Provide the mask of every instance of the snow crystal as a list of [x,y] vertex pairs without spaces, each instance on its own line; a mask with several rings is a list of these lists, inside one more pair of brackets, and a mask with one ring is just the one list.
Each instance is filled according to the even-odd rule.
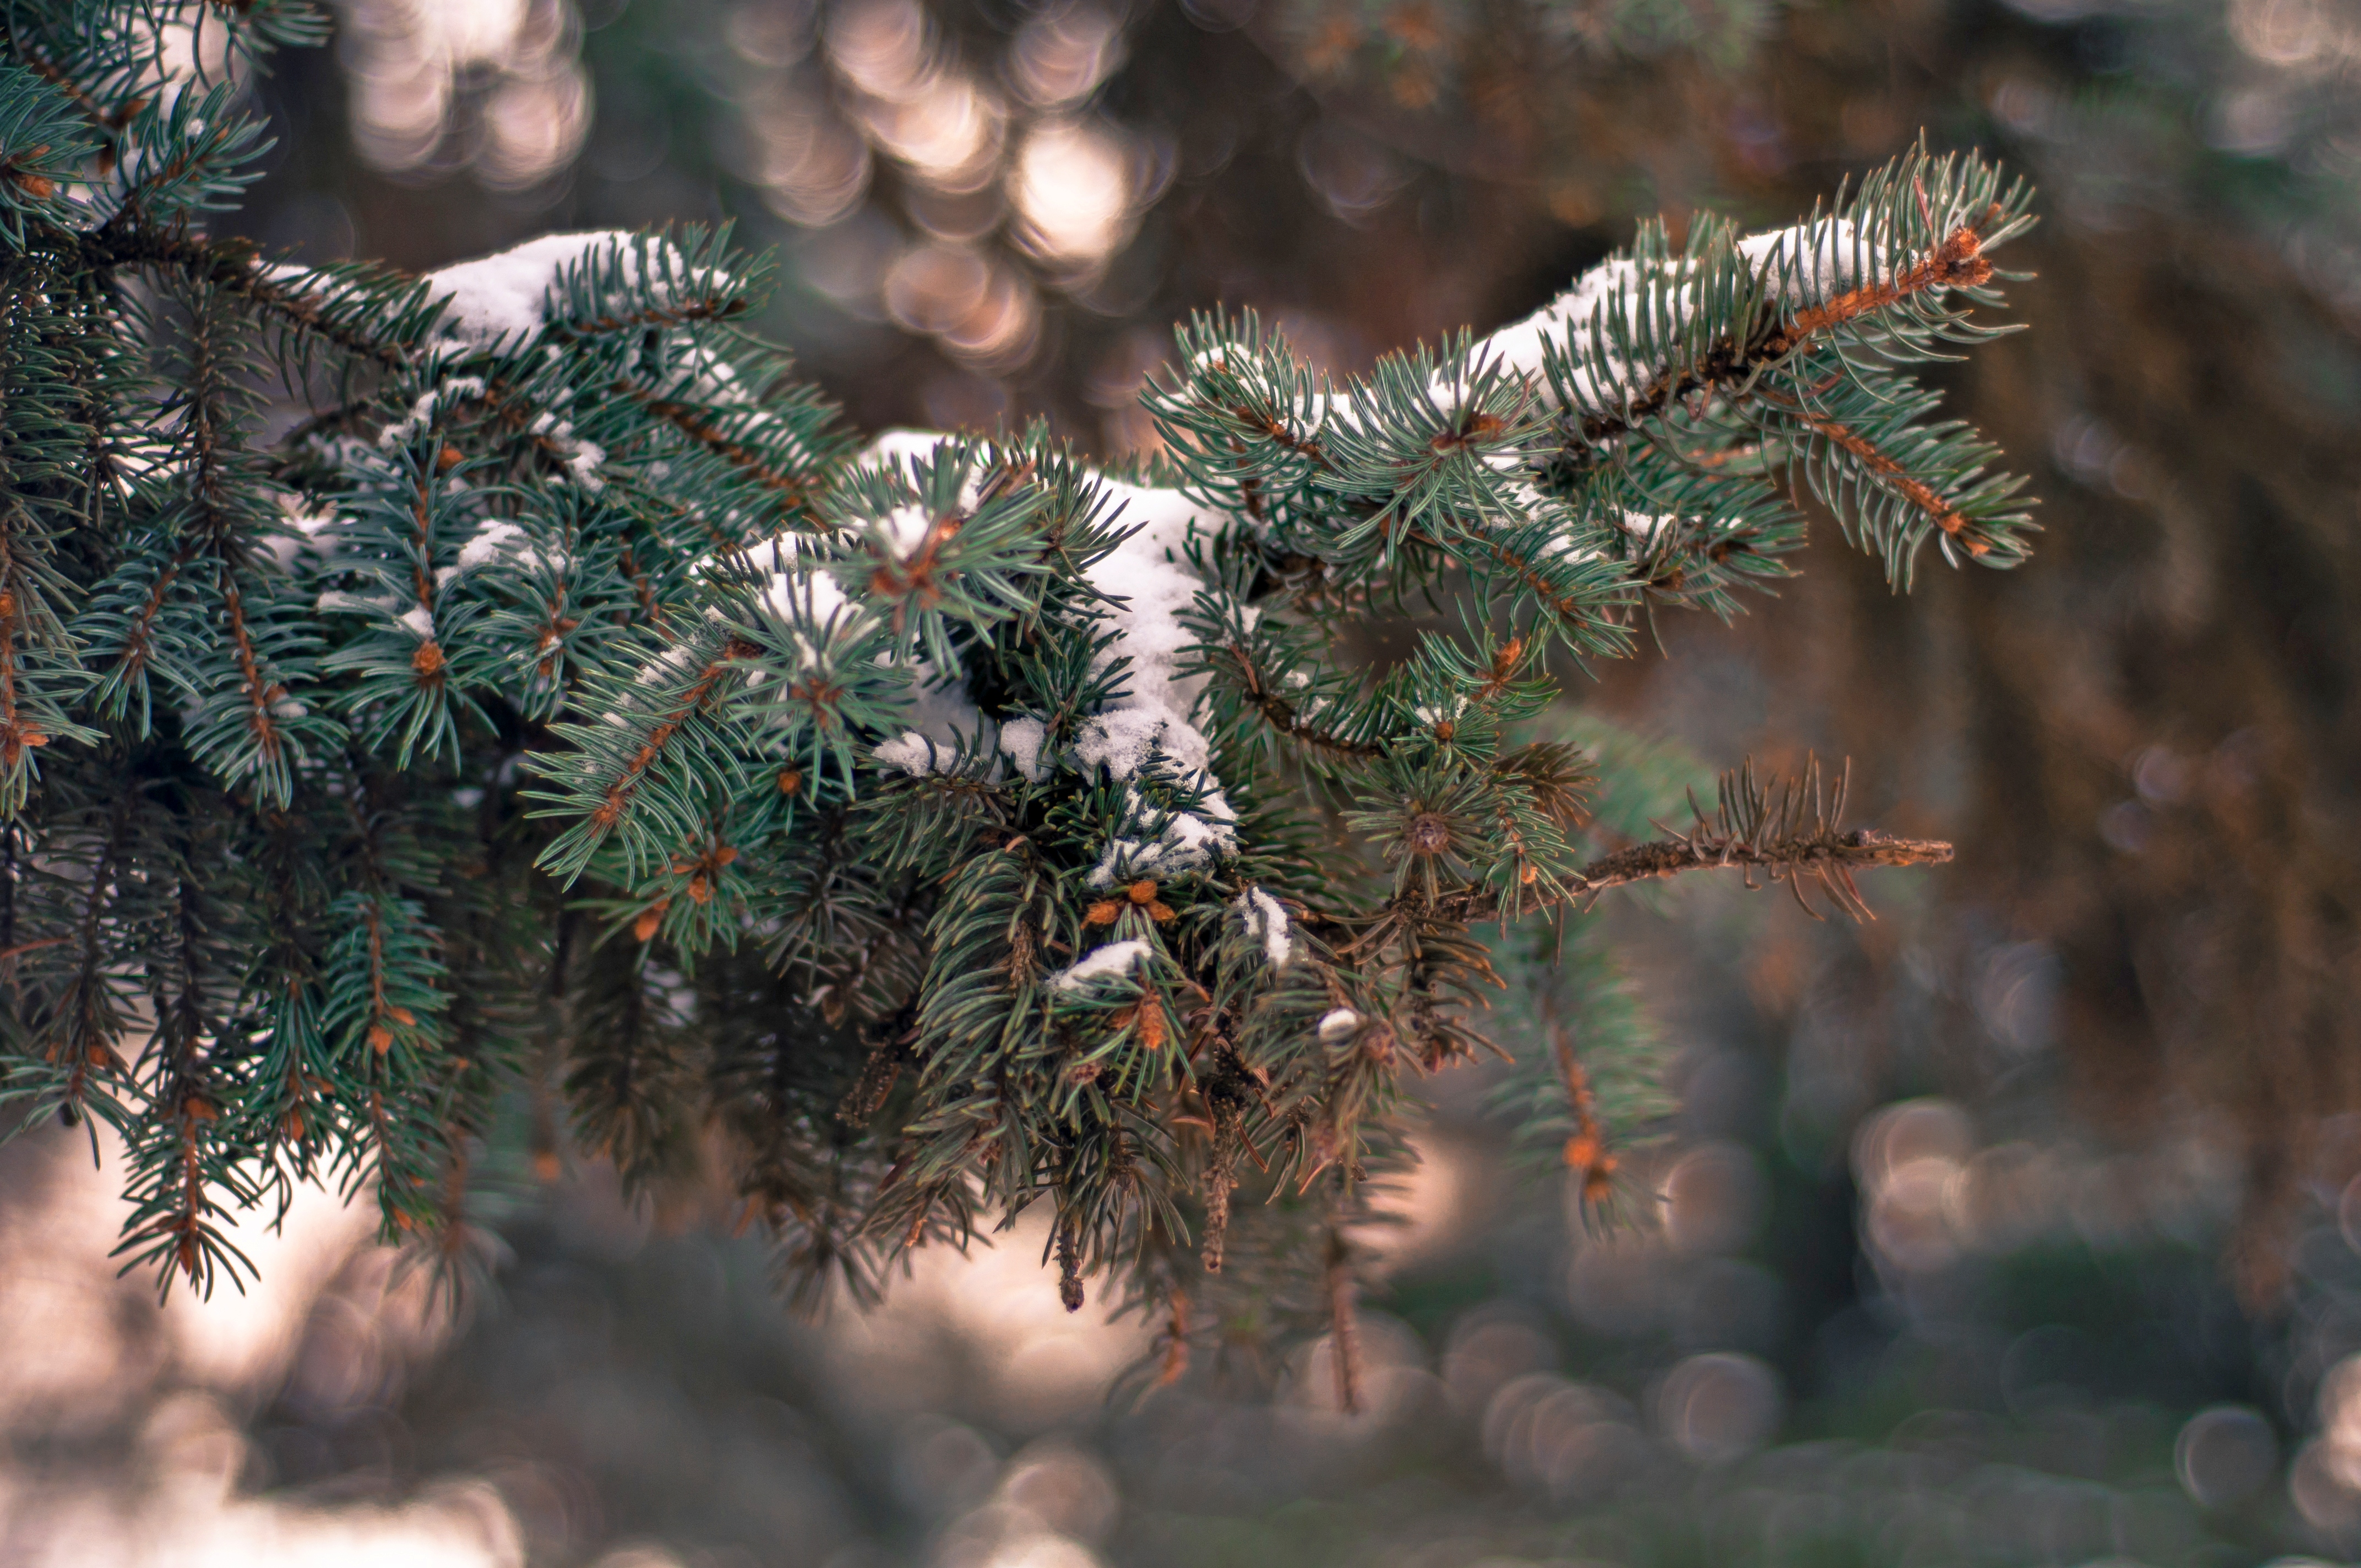
[[1248,938],[1260,943],[1272,968],[1284,968],[1293,954],[1290,919],[1283,905],[1260,886],[1249,886],[1237,902]]
[[1051,977],[1050,988],[1071,992],[1109,979],[1124,977],[1148,956],[1148,944],[1145,938],[1136,938],[1104,945],[1082,958],[1073,965]]

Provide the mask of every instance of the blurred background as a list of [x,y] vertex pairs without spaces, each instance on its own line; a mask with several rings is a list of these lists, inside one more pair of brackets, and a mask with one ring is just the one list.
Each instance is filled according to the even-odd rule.
[[1815,924],[1791,903],[1704,882],[1601,914],[1669,1059],[1681,1108],[1629,1165],[1649,1223],[1594,1234],[1553,1171],[1512,1161],[1479,1070],[1441,1080],[1367,1299],[1368,1407],[1343,1414],[1319,1345],[1231,1386],[1206,1376],[1142,1397],[1143,1326],[1061,1311],[1033,1234],[967,1260],[930,1254],[881,1310],[797,1321],[779,1304],[764,1250],[688,1195],[632,1206],[594,1161],[504,1195],[493,1291],[456,1315],[326,1196],[248,1243],[263,1272],[253,1294],[165,1307],[112,1271],[115,1178],[72,1134],[40,1132],[0,1152],[0,1561],[14,1563],[1092,1568],[1100,1565],[2255,1564],[2361,1554],[2361,998],[2356,950],[2361,580],[2361,3],[2335,0],[337,0],[335,43],[248,85],[279,126],[276,164],[234,226],[313,261],[364,254],[424,269],[552,229],[730,218],[781,267],[766,322],[863,429],[1049,422],[1088,450],[1120,457],[1155,440],[1132,401],[1191,309],[1255,305],[1323,367],[1529,313],[1656,212],[1784,223],[1916,138],[1996,152],[2043,189],[2012,336],[1945,377],[1952,401],[2033,475],[2048,533],[2020,573],[1930,574],[1906,602],[1827,530],[1800,577],[1734,625],[1665,620],[1655,652],[1576,688],[1674,773],[1850,755],[1861,821],[1960,843],[1956,865],[1870,887],[1875,925]]

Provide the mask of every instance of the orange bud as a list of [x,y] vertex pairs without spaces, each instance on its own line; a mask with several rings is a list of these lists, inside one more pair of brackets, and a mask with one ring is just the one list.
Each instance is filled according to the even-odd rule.
[[652,939],[658,930],[663,917],[669,905],[669,899],[662,900],[641,914],[635,922],[633,929],[636,939],[644,942]]
[[380,1025],[372,1025],[368,1033],[368,1040],[374,1051],[380,1055],[386,1054],[390,1049],[394,1038],[390,1031]]
[[412,662],[413,669],[421,678],[432,678],[443,670],[446,663],[445,655],[435,641],[429,640],[421,643],[413,654]]
[[800,792],[804,780],[800,771],[794,768],[781,770],[777,776],[777,787],[782,794],[793,795]]
[[1086,926],[1099,926],[1111,925],[1117,918],[1121,906],[1117,901],[1110,899],[1098,902],[1090,906],[1084,916]]
[[418,1022],[415,1016],[409,1009],[397,1006],[388,1010],[388,1015],[396,1023],[406,1027],[414,1027]]
[[710,902],[711,894],[709,885],[706,877],[701,874],[693,878],[688,884],[686,891],[692,902],[701,907]]
[[1137,905],[1146,905],[1155,901],[1159,889],[1156,881],[1144,879],[1132,884],[1127,891],[1130,901]]
[[1148,911],[1152,920],[1158,923],[1166,923],[1175,918],[1175,912],[1168,905],[1160,902],[1154,902],[1148,906]]
[[437,469],[445,472],[456,466],[465,459],[460,450],[454,445],[445,444],[440,450],[437,459]]
[[716,867],[725,867],[732,863],[739,855],[739,851],[735,847],[722,846],[715,851],[713,858]]
[[1596,1134],[1584,1132],[1570,1137],[1565,1146],[1564,1157],[1565,1163],[1568,1168],[1587,1170],[1595,1165],[1603,1151]]

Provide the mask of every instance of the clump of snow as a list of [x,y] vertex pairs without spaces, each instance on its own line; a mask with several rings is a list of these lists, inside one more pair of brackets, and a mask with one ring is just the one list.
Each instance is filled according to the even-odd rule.
[[917,731],[908,731],[897,739],[874,747],[873,754],[879,762],[899,769],[914,776],[923,776],[947,768],[956,754],[955,748],[939,747],[934,738]]
[[[1674,288],[1669,301],[1650,300],[1644,289],[1644,269],[1629,258],[1617,258],[1596,267],[1540,311],[1477,342],[1467,365],[1496,364],[1511,375],[1521,376],[1545,395],[1544,344],[1555,345],[1567,362],[1576,399],[1587,407],[1615,406],[1663,367],[1629,366],[1607,343],[1605,328],[1610,304],[1620,296],[1629,319],[1636,323],[1663,313],[1676,325],[1694,309],[1694,292],[1685,285]],[[1817,303],[1879,273],[1883,255],[1848,220],[1826,218],[1741,238],[1736,247],[1771,293],[1788,303]],[[1445,408],[1459,404],[1466,383],[1452,365],[1434,377],[1433,390]]]
[[1204,678],[1180,674],[1180,655],[1198,639],[1180,620],[1202,587],[1182,554],[1193,530],[1212,521],[1182,493],[1103,479],[1104,488],[1122,505],[1115,518],[1134,530],[1089,571],[1091,586],[1118,602],[1104,614],[1119,637],[1108,655],[1128,659],[1124,695],[1082,727],[1074,749],[1075,760],[1085,767],[1103,766],[1115,780],[1133,780],[1158,756],[1170,762],[1189,787],[1202,793],[1202,813],[1159,811],[1136,790],[1128,793],[1127,831],[1118,833],[1092,877],[1093,886],[1107,886],[1119,872],[1171,874],[1200,869],[1235,850],[1235,814],[1212,770],[1210,744],[1191,720]]
[[491,519],[483,523],[462,547],[456,560],[457,570],[465,572],[490,565],[502,554],[513,550],[528,538],[526,531],[514,522],[500,519]]
[[1348,1038],[1360,1029],[1364,1022],[1363,1016],[1351,1008],[1337,1008],[1324,1014],[1317,1025],[1317,1037],[1323,1045],[1336,1045]]
[[1277,899],[1259,886],[1249,886],[1236,903],[1248,938],[1260,943],[1273,969],[1284,968],[1292,955],[1291,926],[1286,911]]
[[[1580,359],[1590,346],[1591,331],[1613,298],[1628,292],[1642,271],[1635,261],[1619,258],[1597,266],[1535,314],[1497,331],[1475,345],[1470,365],[1496,364],[1509,374],[1528,378],[1539,390],[1548,390],[1544,369],[1544,344],[1554,344]],[[1603,389],[1606,382],[1620,379],[1624,367],[1609,354],[1608,367],[1584,367],[1596,372],[1582,389],[1587,394]],[[1438,396],[1450,397],[1459,383],[1456,375],[1437,374],[1435,389]]]
[[1027,716],[1008,720],[1000,727],[997,740],[998,751],[1008,756],[1018,773],[1030,783],[1041,783],[1049,775],[1040,752],[1047,740],[1047,727],[1042,719]]
[[1850,220],[1829,217],[1741,239],[1737,247],[1775,295],[1793,303],[1817,303],[1880,274],[1883,265],[1883,248],[1868,242]]
[[1126,977],[1148,956],[1149,948],[1147,939],[1136,938],[1107,944],[1084,956],[1074,964],[1052,976],[1049,983],[1052,989],[1062,992],[1077,992],[1108,980]]
[[628,234],[614,230],[545,236],[488,257],[442,269],[426,276],[429,293],[444,302],[444,322],[451,337],[466,347],[510,353],[530,343],[545,324],[549,296],[569,267],[582,265],[602,251],[620,257],[636,280],[649,259]]
[[1235,815],[1217,790],[1204,797],[1205,816],[1159,807],[1136,787],[1126,788],[1124,826],[1110,841],[1086,881],[1095,890],[1146,876],[1169,877],[1205,869],[1218,857],[1235,853]]

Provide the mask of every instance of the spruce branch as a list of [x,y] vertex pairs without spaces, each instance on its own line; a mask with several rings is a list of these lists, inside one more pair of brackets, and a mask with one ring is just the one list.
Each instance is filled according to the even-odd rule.
[[[1850,783],[1849,760],[1830,790],[1815,758],[1800,775],[1766,783],[1756,775],[1752,761],[1721,777],[1717,807],[1708,814],[1690,798],[1694,821],[1689,829],[1654,841],[1630,846],[1588,862],[1565,879],[1569,899],[1587,902],[1614,888],[1697,871],[1737,869],[1751,889],[1759,872],[1772,886],[1784,883],[1805,912],[1819,919],[1804,889],[1815,883],[1845,913],[1859,920],[1875,919],[1853,879],[1860,870],[1949,863],[1954,846],[1940,840],[1894,839],[1872,828],[1840,828]],[[1433,906],[1444,917],[1473,923],[1497,916],[1500,900],[1490,893],[1472,892],[1434,899]]]
[[[1531,321],[1321,377],[1251,315],[1184,327],[1182,366],[1148,396],[1170,455],[1120,474],[1093,469],[1038,427],[988,439],[897,433],[859,451],[832,408],[746,329],[770,276],[717,229],[549,236],[433,273],[286,265],[203,226],[255,176],[267,135],[217,82],[169,81],[162,16],[122,0],[34,0],[0,44],[0,1100],[108,1122],[131,1151],[129,1257],[197,1288],[249,1272],[222,1244],[228,1220],[320,1179],[375,1187],[385,1232],[448,1281],[473,1273],[511,1098],[530,1105],[532,1167],[609,1157],[633,1191],[688,1184],[716,1154],[747,1220],[770,1229],[795,1298],[873,1299],[896,1255],[1047,1212],[1060,1295],[1154,1310],[1166,1382],[1231,1353],[1226,1336],[1333,1332],[1341,1399],[1358,1402],[1353,1228],[1400,1151],[1414,1080],[1485,1051],[1474,1014],[1541,960],[1499,965],[1473,922],[1576,911],[1626,883],[1724,866],[1862,915],[1858,869],[1943,861],[1949,848],[1845,829],[1816,772],[1775,787],[1742,769],[1687,830],[1583,861],[1589,843],[1664,814],[1647,760],[1555,709],[1545,654],[1625,654],[1643,606],[1733,609],[1802,543],[1806,488],[1903,582],[1921,543],[1990,566],[2020,560],[2032,523],[1989,446],[1936,412],[1917,368],[1980,338],[2026,199],[1983,161],[1910,156],[1796,227],[1754,237],[1700,215],[1677,243],[1655,226]],[[1581,1069],[1525,1079],[1525,1113],[1594,1183],[1625,1135],[1612,1042],[1586,1041]],[[290,0],[224,0],[237,48],[253,55],[309,36]],[[1444,612],[1382,668],[1345,657],[1417,595]],[[1591,969],[1568,1017],[1629,1022]],[[266,399],[302,402],[292,436],[267,442]]]

